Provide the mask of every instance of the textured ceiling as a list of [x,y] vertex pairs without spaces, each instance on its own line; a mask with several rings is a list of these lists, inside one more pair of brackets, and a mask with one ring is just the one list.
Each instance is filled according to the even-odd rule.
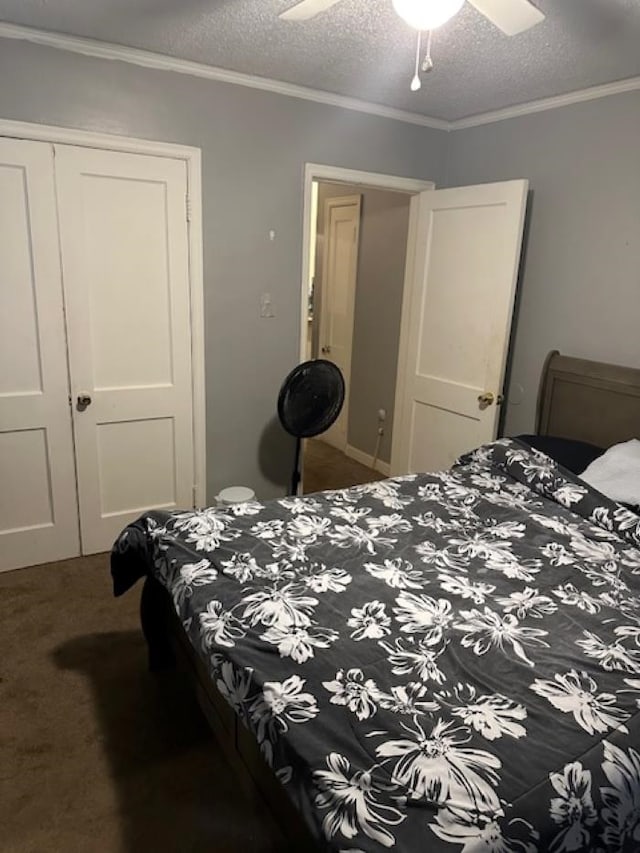
[[529,31],[511,38],[502,34],[467,3],[459,15],[434,33],[433,56],[436,68],[424,78],[422,91],[411,93],[408,84],[413,72],[415,34],[393,12],[390,0],[345,0],[312,21],[288,24],[278,19],[278,13],[293,5],[295,0],[0,0],[0,20],[141,48],[173,56],[336,93],[447,120],[456,119],[578,89],[640,75],[640,0],[536,0],[548,19]]

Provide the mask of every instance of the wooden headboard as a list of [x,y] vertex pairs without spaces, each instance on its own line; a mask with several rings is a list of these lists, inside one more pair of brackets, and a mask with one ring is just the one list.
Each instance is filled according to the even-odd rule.
[[606,448],[623,441],[640,437],[640,369],[624,367],[564,356],[553,350],[547,357],[542,374],[538,400],[536,428],[538,434],[585,441]]

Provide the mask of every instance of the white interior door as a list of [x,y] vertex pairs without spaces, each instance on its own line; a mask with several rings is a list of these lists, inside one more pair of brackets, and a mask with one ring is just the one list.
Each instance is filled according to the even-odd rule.
[[349,394],[358,255],[361,202],[361,196],[327,198],[325,205],[325,216],[319,341],[320,355],[336,364],[342,372],[345,383],[345,402],[340,415],[332,427],[321,436],[322,440],[343,451],[347,446]]
[[187,180],[185,162],[172,159],[56,145],[56,177],[67,322],[82,548],[85,554],[109,549],[121,528],[146,509],[193,506],[193,446],[188,239],[186,209]]
[[0,570],[79,555],[76,490],[73,457],[62,290],[57,232],[52,148],[46,144],[0,138]]
[[400,345],[391,469],[393,474],[447,469],[460,454],[496,437],[497,426],[521,250],[528,181],[519,180],[500,183],[424,192],[413,198],[414,253],[408,259]]

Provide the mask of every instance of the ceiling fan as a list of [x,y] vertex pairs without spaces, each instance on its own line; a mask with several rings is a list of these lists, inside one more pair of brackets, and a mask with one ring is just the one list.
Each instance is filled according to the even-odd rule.
[[[405,22],[418,31],[418,42],[415,73],[411,83],[412,92],[418,90],[421,85],[419,70],[430,71],[433,66],[431,58],[431,34],[433,30],[445,23],[457,14],[464,4],[465,0],[392,0],[395,11]],[[529,0],[468,0],[473,6],[507,36],[514,36],[532,27],[544,19],[544,14]],[[314,17],[336,5],[341,0],[302,0],[279,15],[282,20],[301,23]],[[428,32],[426,55],[420,67],[421,33]]]

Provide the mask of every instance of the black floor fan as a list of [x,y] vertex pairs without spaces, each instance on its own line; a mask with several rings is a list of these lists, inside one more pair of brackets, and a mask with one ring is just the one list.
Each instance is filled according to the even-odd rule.
[[342,409],[345,393],[344,379],[338,367],[332,362],[322,359],[317,359],[304,362],[292,370],[283,383],[278,398],[278,415],[285,430],[296,438],[295,458],[289,494],[296,495],[300,480],[300,460],[301,440],[319,435],[327,430],[337,419]]

